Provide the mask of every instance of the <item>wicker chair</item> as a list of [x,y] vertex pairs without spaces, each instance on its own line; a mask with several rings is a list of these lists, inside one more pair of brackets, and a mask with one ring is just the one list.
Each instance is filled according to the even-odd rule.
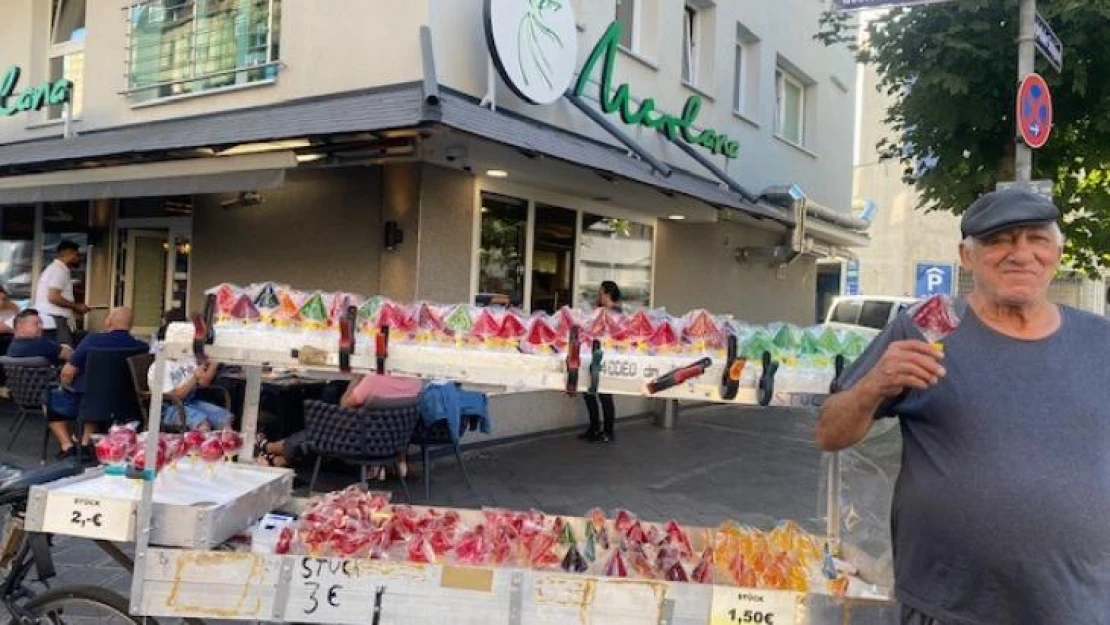
[[12,428],[11,436],[7,446],[8,451],[12,448],[28,418],[39,414],[43,419],[44,432],[41,459],[42,464],[46,462],[50,431],[47,426],[45,400],[45,393],[49,388],[57,383],[58,375],[56,368],[47,360],[41,357],[17,358],[4,356],[0,358],[0,365],[4,369],[11,397],[17,408],[17,419]]
[[[349,409],[315,400],[305,400],[306,443],[318,455],[308,490],[313,493],[323,457],[335,458],[359,465],[361,482],[367,482],[367,466],[373,463],[389,462],[395,464],[398,454],[407,450],[419,415],[419,397],[375,401],[360,409]],[[406,479],[401,476],[400,481],[407,501],[412,501]]]

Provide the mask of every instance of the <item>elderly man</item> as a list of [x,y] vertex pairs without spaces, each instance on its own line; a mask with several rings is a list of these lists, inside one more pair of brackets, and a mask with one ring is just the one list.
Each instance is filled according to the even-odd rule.
[[[71,420],[77,419],[81,396],[85,390],[85,368],[89,350],[102,349],[127,349],[144,350],[149,349],[147,343],[134,339],[130,333],[133,322],[133,314],[129,308],[119,307],[111,310],[105,321],[105,331],[85,338],[71,356],[69,361],[61,370],[60,377],[63,388],[51,390],[49,402],[49,414],[59,417],[65,417]],[[91,437],[97,427],[97,422],[85,422],[80,442],[83,447],[90,447]],[[63,443],[61,456],[65,457],[74,453],[72,448]]]
[[1110,321],[1047,301],[1048,286],[1060,263],[1063,239],[1056,221],[1060,215],[1053,203],[1029,192],[1010,190],[987,194],[971,205],[962,218],[961,264],[974,275],[974,291],[957,306],[962,322],[939,350],[928,344],[905,316],[893,321],[839,381],[839,389],[822,408],[815,433],[822,450],[841,450],[864,439],[876,417],[898,416],[903,438],[902,467],[893,495],[892,522],[896,590],[905,623],[917,625],[1110,623],[1110,385],[1105,382],[1110,366]]

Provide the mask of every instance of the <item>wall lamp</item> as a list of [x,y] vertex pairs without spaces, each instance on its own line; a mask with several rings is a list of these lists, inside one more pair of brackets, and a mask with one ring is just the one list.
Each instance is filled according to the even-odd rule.
[[383,241],[383,245],[386,250],[393,251],[403,242],[403,230],[399,227],[398,222],[390,220],[384,223]]

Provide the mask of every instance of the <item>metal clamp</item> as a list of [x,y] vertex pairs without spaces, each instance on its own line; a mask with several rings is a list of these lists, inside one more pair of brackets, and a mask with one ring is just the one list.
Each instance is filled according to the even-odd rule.
[[521,625],[523,617],[523,573],[519,571],[514,571],[511,577],[510,594],[509,625]]
[[763,370],[759,379],[758,392],[758,402],[760,406],[769,406],[774,396],[774,379],[779,367],[779,363],[773,360],[770,353],[765,351],[762,355],[762,364]]

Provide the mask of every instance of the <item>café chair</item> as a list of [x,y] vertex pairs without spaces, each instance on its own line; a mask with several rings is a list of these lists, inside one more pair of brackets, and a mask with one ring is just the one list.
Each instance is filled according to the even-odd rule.
[[[305,400],[306,442],[317,456],[308,491],[313,492],[324,457],[339,459],[359,466],[361,483],[367,484],[367,467],[373,464],[392,463],[395,467],[398,454],[407,450],[420,414],[419,397],[376,400],[359,409],[345,408],[315,400]],[[407,503],[412,501],[405,477],[401,476],[400,481]]]
[[10,451],[28,419],[36,415],[42,416],[43,422],[43,441],[40,462],[46,463],[50,432],[47,424],[46,413],[45,394],[48,389],[57,384],[58,376],[57,370],[47,359],[40,357],[21,358],[2,356],[0,362],[6,376],[11,398],[17,409],[17,415],[7,447]]

